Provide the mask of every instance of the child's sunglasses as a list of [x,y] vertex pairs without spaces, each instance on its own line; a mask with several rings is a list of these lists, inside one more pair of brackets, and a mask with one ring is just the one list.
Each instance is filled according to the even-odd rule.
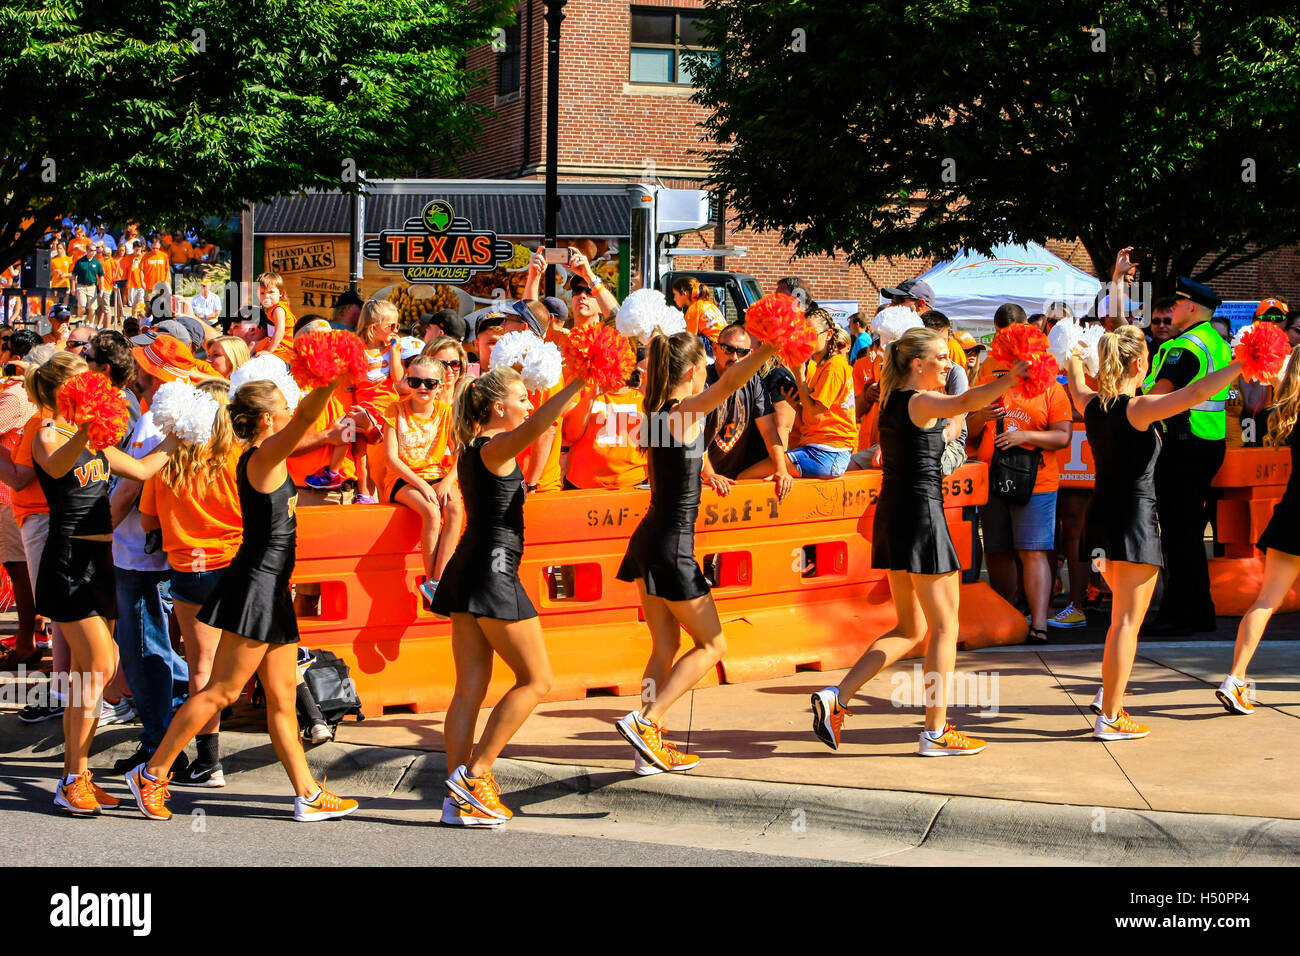
[[426,388],[430,390],[435,390],[441,387],[442,382],[435,378],[424,378],[407,376],[406,381],[409,387],[413,389],[417,389]]

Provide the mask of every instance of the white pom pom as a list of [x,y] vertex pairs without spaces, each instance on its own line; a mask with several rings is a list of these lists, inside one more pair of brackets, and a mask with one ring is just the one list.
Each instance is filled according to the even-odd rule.
[[890,306],[877,313],[872,322],[872,331],[878,335],[882,347],[888,346],[898,339],[907,331],[911,329],[924,327],[916,313],[905,306]]
[[525,387],[531,392],[552,388],[561,381],[563,363],[561,351],[555,344],[543,342],[529,350],[523,361],[521,375]]
[[1082,344],[1083,330],[1077,321],[1072,318],[1063,318],[1052,328],[1048,335],[1049,349],[1061,368],[1065,368],[1069,359]]
[[517,368],[523,364],[528,353],[537,346],[542,344],[543,340],[530,331],[523,330],[505,333],[492,348],[489,368],[512,367]]
[[211,439],[216,417],[220,407],[218,402],[211,396],[189,384],[180,380],[160,386],[151,406],[154,422],[163,433],[173,434],[186,443],[204,445]]
[[676,307],[665,305],[656,323],[664,335],[670,336],[687,330],[684,314]]
[[620,334],[630,338],[634,337],[644,342],[651,336],[656,325],[661,325],[667,304],[661,292],[651,288],[643,288],[631,292],[619,308],[615,321],[616,329]]
[[1096,376],[1099,370],[1099,346],[1100,340],[1105,331],[1104,327],[1100,324],[1093,324],[1084,329],[1081,336],[1082,350],[1082,357],[1087,375]]
[[298,406],[300,398],[300,391],[297,384],[290,374],[288,366],[279,358],[268,354],[262,354],[255,357],[234,371],[230,379],[229,397],[233,400],[239,388],[245,384],[255,381],[269,381],[276,385],[283,396],[290,411],[294,411]]

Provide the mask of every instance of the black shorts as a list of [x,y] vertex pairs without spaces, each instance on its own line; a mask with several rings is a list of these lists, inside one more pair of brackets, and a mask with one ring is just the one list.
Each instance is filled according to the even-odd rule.
[[518,571],[523,551],[522,537],[504,534],[472,535],[467,533],[460,541],[443,574],[430,608],[436,614],[449,617],[452,613],[467,613],[474,616],[509,621],[529,619],[537,616],[537,612],[521,583]]
[[660,528],[643,520],[631,537],[625,556],[616,576],[619,581],[632,582],[639,578],[644,578],[646,593],[669,601],[687,601],[709,594],[710,587],[694,555],[694,528]]
[[34,593],[37,612],[57,623],[75,622],[98,616],[110,621],[117,618],[116,583],[111,541],[99,541],[51,535],[47,541],[39,565]]

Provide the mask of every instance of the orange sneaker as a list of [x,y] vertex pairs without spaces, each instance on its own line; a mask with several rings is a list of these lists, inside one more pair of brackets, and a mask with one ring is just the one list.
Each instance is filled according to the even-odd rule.
[[101,808],[90,782],[90,773],[84,773],[74,778],[71,783],[66,783],[61,776],[59,781],[53,803],[77,815],[91,815],[99,812]]
[[316,822],[343,817],[355,811],[359,805],[355,799],[341,798],[325,789],[322,782],[316,797],[309,799],[300,796],[295,798],[294,819],[299,822]]
[[448,826],[494,828],[503,826],[506,821],[501,818],[493,816],[468,803],[459,801],[454,797],[450,795],[444,798],[442,809],[441,824]]
[[921,732],[918,753],[924,756],[974,755],[986,748],[986,741],[966,736],[957,730],[951,723],[946,723],[942,737],[937,740],[931,738],[928,732]]
[[[683,772],[691,770],[699,764],[700,759],[697,755],[684,753],[678,750],[674,744],[662,739],[663,730],[662,725],[656,725],[662,747],[661,756],[666,764],[668,772]],[[658,766],[646,760],[638,749],[635,754],[634,771],[638,775],[654,775],[665,771]]]
[[1131,718],[1127,711],[1121,708],[1116,718],[1112,722],[1103,715],[1099,715],[1096,719],[1093,737],[1105,741],[1136,739],[1143,738],[1150,733],[1149,727],[1139,724]]
[[835,687],[829,687],[812,694],[813,720],[813,729],[818,738],[833,750],[838,750],[844,718],[853,714],[841,704]]
[[493,774],[489,771],[476,778],[469,777],[466,767],[461,764],[446,781],[448,789],[460,802],[467,803],[483,813],[504,821],[512,818],[513,813],[501,803],[499,790]]
[[85,776],[92,790],[96,800],[101,807],[107,809],[116,809],[121,803],[120,799],[103,790],[98,784],[94,783],[92,774],[88,771]]
[[168,786],[171,777],[151,779],[145,775],[145,764],[141,763],[126,775],[126,782],[136,801],[138,809],[146,818],[154,820],[169,820],[172,814],[167,808],[165,801],[169,795]]

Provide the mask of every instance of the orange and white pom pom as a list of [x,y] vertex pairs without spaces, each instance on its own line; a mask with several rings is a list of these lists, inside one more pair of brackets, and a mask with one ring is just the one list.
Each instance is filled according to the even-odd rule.
[[350,374],[355,381],[364,381],[367,370],[367,361],[364,346],[359,337],[347,330],[332,330],[296,337],[293,345],[295,354],[291,369],[294,378],[302,388],[307,390],[332,385],[345,374]]
[[611,327],[595,321],[572,330],[564,343],[563,356],[569,377],[586,378],[588,385],[598,391],[612,391],[624,387],[636,365],[636,357],[629,341]]
[[125,436],[130,422],[129,408],[126,399],[104,374],[86,371],[74,376],[65,382],[58,390],[58,411],[61,416],[76,426],[88,425],[88,446],[95,451],[120,443]]
[[1234,358],[1242,363],[1242,377],[1255,382],[1268,383],[1282,370],[1291,350],[1287,335],[1275,323],[1263,321],[1254,323],[1242,330],[1232,341]]
[[804,309],[793,296],[773,293],[762,297],[747,310],[745,318],[745,328],[755,339],[777,347],[783,361],[789,366],[802,365],[811,357],[816,348],[817,333],[807,318]]

